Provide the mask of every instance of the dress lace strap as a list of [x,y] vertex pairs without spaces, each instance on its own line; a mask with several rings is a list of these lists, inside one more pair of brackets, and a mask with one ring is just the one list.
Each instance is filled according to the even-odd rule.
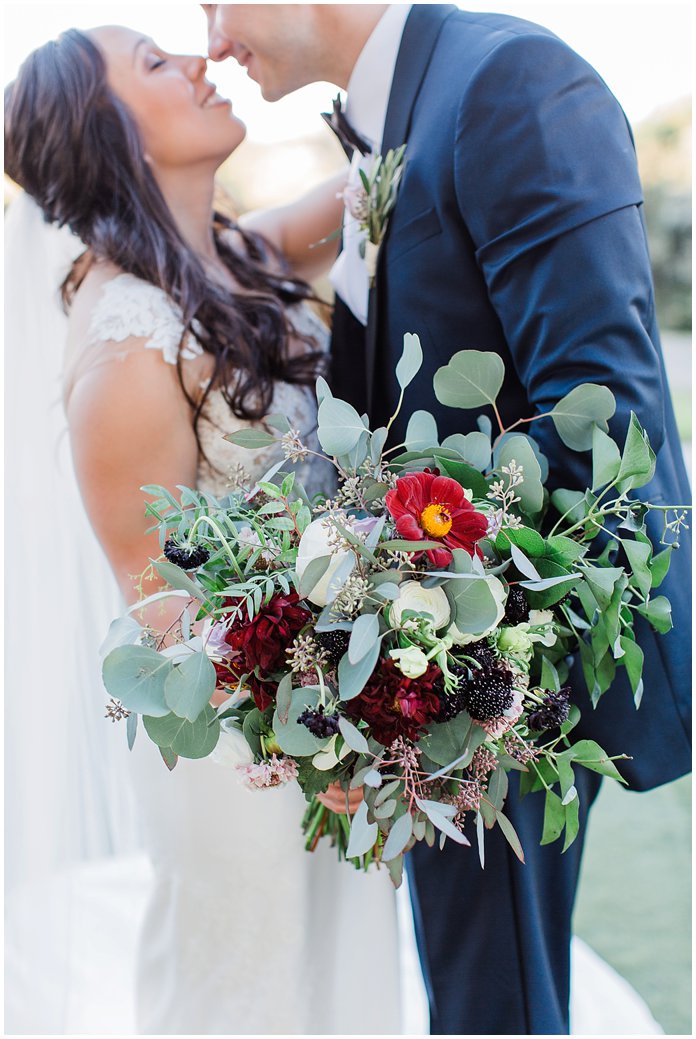
[[[161,289],[131,274],[123,273],[118,275],[103,286],[101,295],[92,313],[88,333],[88,341],[90,345],[106,341],[121,342],[131,336],[146,339],[145,347],[161,350],[166,363],[176,364],[183,328],[180,309]],[[183,360],[190,360],[202,354],[202,347],[190,332],[182,345],[181,356]]]

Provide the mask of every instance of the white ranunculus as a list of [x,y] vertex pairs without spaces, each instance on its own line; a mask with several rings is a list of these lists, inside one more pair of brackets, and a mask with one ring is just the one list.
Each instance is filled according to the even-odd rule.
[[330,581],[337,568],[348,554],[348,550],[337,550],[330,548],[329,539],[333,531],[332,525],[326,521],[325,517],[320,517],[310,523],[301,536],[296,563],[296,571],[300,579],[310,562],[323,556],[331,555],[332,559],[324,575],[311,592],[306,598],[315,604],[322,607],[327,605],[327,594]]
[[225,767],[235,767],[253,763],[254,757],[245,737],[239,729],[231,724],[231,719],[221,722],[221,728],[218,741],[210,756],[211,760]]
[[399,584],[399,595],[390,606],[390,619],[392,624],[397,627],[401,625],[402,613],[407,610],[411,610],[421,613],[427,613],[433,618],[434,628],[438,630],[448,624],[451,614],[449,602],[442,587],[425,588],[419,581],[409,580]]
[[429,662],[424,652],[419,647],[411,646],[411,647],[393,650],[389,654],[391,658],[395,660],[397,666],[404,676],[411,679],[420,677],[427,671]]
[[455,624],[450,625],[447,633],[456,645],[465,645],[477,641],[490,635],[498,626],[504,615],[506,606],[506,590],[502,582],[496,577],[491,575],[485,579],[496,602],[497,612],[495,621],[486,629],[478,633],[467,633],[459,631]]

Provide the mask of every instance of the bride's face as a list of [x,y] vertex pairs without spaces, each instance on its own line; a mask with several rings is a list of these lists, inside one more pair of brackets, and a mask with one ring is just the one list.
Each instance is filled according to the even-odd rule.
[[138,126],[148,158],[156,168],[169,169],[209,162],[217,164],[229,155],[243,139],[246,131],[244,125],[232,112],[230,102],[217,94],[214,85],[205,78],[207,62],[203,57],[190,55],[173,55],[163,51],[149,38],[123,27],[103,27],[89,31],[90,36],[104,56],[109,84],[114,92],[129,108]]

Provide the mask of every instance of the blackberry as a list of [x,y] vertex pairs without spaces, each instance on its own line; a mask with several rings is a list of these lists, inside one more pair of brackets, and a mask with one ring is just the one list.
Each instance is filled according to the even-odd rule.
[[497,666],[484,672],[476,672],[464,690],[467,702],[466,706],[471,717],[478,721],[483,721],[498,717],[511,707],[514,699],[514,692],[512,687],[513,675],[506,667]]
[[196,569],[205,563],[210,558],[210,553],[204,546],[196,546],[189,550],[178,546],[175,541],[171,539],[166,539],[164,546],[164,554],[167,559],[174,564],[185,570],[191,570]]
[[350,632],[338,629],[330,631],[315,632],[315,640],[328,654],[330,668],[335,670],[338,666],[340,659],[347,650],[350,639]]
[[567,719],[570,711],[570,686],[565,685],[557,692],[546,689],[544,703],[528,715],[527,724],[530,729],[540,731],[558,727]]
[[324,738],[332,736],[339,731],[339,720],[338,715],[325,715],[323,705],[319,705],[316,710],[308,708],[297,719],[298,724],[302,724],[313,734],[319,738]]
[[523,590],[516,586],[510,586],[508,590],[508,595],[504,619],[510,625],[516,625],[528,621],[530,612],[527,599]]

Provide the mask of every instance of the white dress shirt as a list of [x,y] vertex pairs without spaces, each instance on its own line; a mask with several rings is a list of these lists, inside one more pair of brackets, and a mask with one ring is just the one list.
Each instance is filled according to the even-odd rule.
[[[350,186],[359,184],[359,168],[369,170],[375,154],[380,152],[387,110],[396,62],[406,21],[411,9],[411,4],[392,4],[387,9],[368,39],[356,62],[347,88],[346,117],[355,131],[370,145],[373,155],[362,156],[356,149],[349,170],[348,182]],[[359,222],[345,210],[343,222],[343,247],[330,273],[330,280],[335,290],[363,325],[367,324],[369,280],[366,264],[359,251],[360,243],[367,233],[359,230]]]

